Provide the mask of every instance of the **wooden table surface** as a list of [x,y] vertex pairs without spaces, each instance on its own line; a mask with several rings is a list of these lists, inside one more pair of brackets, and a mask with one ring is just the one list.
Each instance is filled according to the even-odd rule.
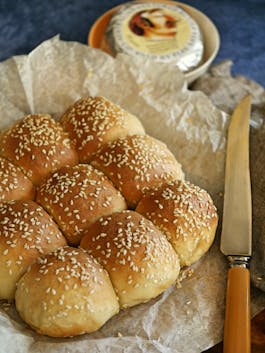
[[[265,309],[252,319],[251,328],[251,353],[265,353]],[[223,347],[222,343],[221,343],[203,352],[206,353],[222,353],[223,351]]]

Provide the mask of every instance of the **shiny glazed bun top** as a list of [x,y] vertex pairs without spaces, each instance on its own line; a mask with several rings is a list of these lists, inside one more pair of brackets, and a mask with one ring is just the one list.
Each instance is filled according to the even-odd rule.
[[108,272],[113,285],[120,300],[121,307],[127,307],[142,303],[150,299],[155,297],[170,286],[178,277],[180,267],[178,257],[170,244],[167,240],[165,235],[160,232],[151,222],[138,213],[127,210],[126,211],[114,213],[112,215],[103,217],[89,227],[85,232],[82,238],[80,246],[87,249],[88,253],[97,259]]
[[135,134],[145,134],[144,129],[138,118],[123,109],[118,105],[113,103],[104,97],[87,97],[79,100],[67,109],[60,120],[64,129],[69,132],[70,137],[74,141],[79,157],[80,163],[86,163],[90,161],[92,157],[104,144],[117,138]]
[[179,256],[180,260],[181,266],[189,265],[196,261],[206,253],[213,242],[218,221],[217,211],[210,196],[206,191],[195,185],[189,182],[184,182],[179,180],[166,183],[157,188],[146,193],[142,198],[137,206],[136,211],[140,213],[151,221],[165,234]]
[[20,279],[16,293],[16,307],[21,317],[33,328],[39,333],[55,337],[64,337],[78,335],[88,332],[92,332],[100,328],[108,319],[119,311],[119,306],[117,298],[108,275],[98,263],[82,249],[67,247],[62,247],[51,253],[41,258],[28,269],[24,276]]
[[0,299],[4,299],[13,300],[16,287],[16,283],[20,277],[26,270],[28,266],[32,263],[40,256],[58,248],[58,247],[66,245],[66,241],[55,223],[42,207],[33,201],[25,201],[18,200],[14,201],[4,202],[0,205],[0,294]]
[[92,159],[91,164],[103,171],[113,183],[121,192],[125,198],[130,208],[135,208],[140,199],[145,191],[170,180],[179,179],[183,179],[184,175],[180,165],[164,143],[147,135],[134,135],[118,139],[109,143],[100,150]]
[[41,114],[27,115],[1,134],[0,145],[0,156],[4,157],[9,160],[14,164],[20,167],[22,170],[34,184],[39,185],[47,175],[63,166],[68,165],[74,165],[78,163],[78,156],[68,135],[57,122],[48,115]]
[[12,163],[7,160],[7,159],[0,157],[0,202],[4,201],[15,200],[29,200],[34,198],[35,194],[35,188],[32,183],[20,169]]
[[75,245],[79,244],[83,231],[92,223],[102,216],[126,209],[127,207],[126,203],[120,192],[115,188],[111,182],[102,172],[87,164],[80,164],[73,167],[64,167],[50,176],[43,184],[39,186],[36,199],[54,218],[70,244]]

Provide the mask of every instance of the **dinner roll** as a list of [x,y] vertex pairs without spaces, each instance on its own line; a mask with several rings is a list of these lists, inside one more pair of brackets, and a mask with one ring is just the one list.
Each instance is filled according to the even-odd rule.
[[167,181],[177,179],[183,179],[184,177],[181,166],[176,160],[165,144],[147,135],[136,135],[121,138],[109,143],[98,152],[92,159],[91,164],[102,171],[110,178],[113,183],[121,192],[125,198],[130,209],[135,207],[145,191]]
[[56,172],[52,175],[38,188],[36,199],[52,216],[55,220],[66,237],[69,243],[73,245],[79,244],[82,233],[88,226],[102,216],[110,214],[116,211],[120,211],[127,208],[126,202],[118,190],[115,189],[110,180],[101,172],[90,165],[80,164],[73,167],[65,167]]
[[112,283],[119,298],[121,307],[129,307],[146,301],[157,296],[166,289],[177,279],[180,267],[178,257],[164,235],[149,221],[136,212],[127,210],[107,216],[101,218],[87,229],[84,233],[80,246],[87,249],[88,253],[97,259],[108,272]]
[[56,225],[42,207],[30,200],[28,201],[17,200],[15,201],[3,202],[0,206],[0,295],[0,299],[6,299],[11,300],[14,298],[16,283],[21,276],[26,270],[29,265],[36,260],[39,256],[66,244],[66,241]]
[[78,163],[78,157],[68,136],[63,130],[59,123],[55,122],[50,115],[38,114],[27,115],[12,126],[2,134],[0,142],[0,155],[6,158],[16,165],[19,166],[32,182],[38,186],[46,176],[63,166],[68,165],[74,165]]
[[35,189],[32,183],[22,172],[18,167],[14,165],[5,158],[0,157],[0,202],[12,200],[29,200],[34,198],[35,194]]
[[60,120],[65,130],[68,131],[75,144],[79,157],[81,163],[87,163],[99,148],[108,141],[112,141],[120,137],[136,134],[145,134],[144,129],[138,118],[124,110],[119,106],[102,97],[87,97],[79,100],[67,109]]
[[69,247],[63,247],[41,258],[31,266],[18,283],[15,299],[17,310],[23,320],[39,333],[55,337],[64,337],[77,335],[92,332],[98,329],[112,316],[118,312],[119,306],[117,298],[108,275],[97,262],[82,249],[78,249]]
[[165,234],[179,256],[181,266],[189,265],[193,263],[203,256],[210,247],[214,239],[216,229],[218,220],[217,211],[209,194],[204,190],[188,182],[178,181],[174,181],[162,185],[162,186],[145,194],[137,206],[136,211],[140,213],[151,221]]

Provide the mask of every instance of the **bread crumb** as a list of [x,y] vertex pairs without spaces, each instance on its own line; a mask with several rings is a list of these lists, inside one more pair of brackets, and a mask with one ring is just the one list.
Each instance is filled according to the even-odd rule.
[[6,302],[2,302],[4,303],[1,303],[1,307],[4,311],[8,312],[9,311],[11,307],[11,303]]
[[180,272],[179,276],[177,280],[176,285],[177,288],[181,288],[182,287],[181,282],[186,279],[191,277],[193,275],[194,271],[193,269],[189,268],[185,269],[182,269]]

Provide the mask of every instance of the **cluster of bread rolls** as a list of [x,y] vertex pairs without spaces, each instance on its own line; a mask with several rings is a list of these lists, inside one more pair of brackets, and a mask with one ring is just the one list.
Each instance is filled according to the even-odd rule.
[[165,144],[147,135],[139,119],[103,97],[89,97],[80,100],[67,109],[58,122],[48,115],[40,114],[28,115],[0,134],[0,299],[13,300],[22,319],[39,333],[56,337],[66,337],[95,331],[121,309],[145,302],[157,296],[177,280],[181,266],[190,265],[206,253],[213,241],[218,219],[216,209],[208,193],[186,181],[180,165]]

